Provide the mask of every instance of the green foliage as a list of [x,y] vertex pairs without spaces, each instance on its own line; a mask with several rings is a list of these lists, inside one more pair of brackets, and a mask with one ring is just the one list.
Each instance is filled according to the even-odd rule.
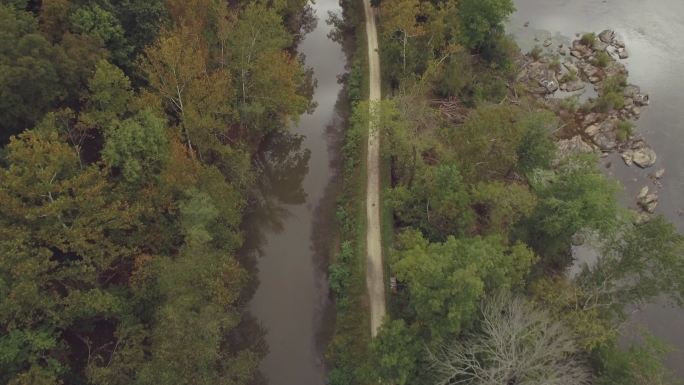
[[[674,226],[661,217],[657,217],[640,225],[627,224],[620,227],[617,234],[608,239],[597,262],[583,271],[577,283],[588,292],[593,294],[594,301],[612,307],[620,318],[626,306],[632,304],[643,304],[662,296],[679,305],[684,304],[684,236],[678,233]],[[606,286],[611,290],[605,291]]]
[[[301,94],[305,81],[304,72],[300,62],[293,56],[284,52],[292,43],[292,37],[285,29],[282,18],[275,10],[260,3],[250,3],[241,13],[240,17],[234,25],[224,31],[219,31],[219,39],[225,42],[226,47],[223,53],[231,71],[234,87],[238,95],[236,101],[242,124],[262,130],[275,129],[268,124],[279,123],[260,120],[261,116],[298,116],[308,108],[307,96]],[[281,64],[273,67],[274,61]]]
[[515,183],[509,184],[497,181],[489,183],[480,183],[473,188],[472,199],[478,213],[478,233],[497,235],[495,234],[507,235],[511,228],[521,220],[529,216],[533,211],[536,204],[536,198],[525,185]]
[[[573,69],[562,76],[560,80],[561,83],[573,82],[578,80],[577,72]],[[570,100],[570,98],[566,99],[563,100]]]
[[466,52],[459,52],[452,55],[442,71],[435,79],[435,91],[438,95],[446,98],[455,96],[467,106],[471,107],[486,103],[499,103],[504,99],[508,92],[506,80],[501,75],[501,69],[491,68]]
[[126,181],[133,186],[159,173],[169,155],[168,143],[165,122],[148,110],[145,110],[132,118],[121,121],[114,120],[105,132],[106,143],[102,153],[103,160],[113,167],[119,169]]
[[[4,299],[0,304],[0,327],[12,334],[0,338],[0,346],[12,345],[20,338],[29,339],[31,344],[3,358],[13,370],[3,373],[4,380],[12,379],[22,382],[21,378],[58,378],[70,369],[69,354],[78,354],[87,344],[96,343],[93,336],[106,330],[121,330],[124,317],[136,323],[122,292],[107,282],[132,263],[134,246],[128,235],[139,226],[136,210],[119,196],[114,188],[106,179],[106,171],[95,165],[83,168],[74,150],[59,138],[55,130],[46,125],[40,129],[25,132],[9,144],[7,159],[10,166],[0,170],[0,207],[0,255],[0,290]],[[102,352],[93,357],[96,366]],[[64,335],[74,335],[75,340],[66,339]]]
[[556,153],[556,146],[551,137],[551,133],[558,123],[556,118],[549,112],[540,112],[525,115],[518,124],[522,132],[522,136],[519,144],[517,150],[518,163],[516,169],[527,176],[536,169],[549,169],[554,158]]
[[390,195],[390,204],[400,224],[418,227],[427,234],[430,239],[443,240],[449,235],[469,233],[474,222],[475,216],[470,206],[471,200],[466,186],[457,167],[452,165],[441,165],[427,168],[418,176],[411,186],[399,186],[393,189]]
[[[351,106],[351,114],[342,145],[343,173],[342,190],[339,195],[336,217],[339,228],[341,241],[340,248],[329,268],[329,284],[335,296],[336,312],[335,330],[327,351],[326,358],[329,365],[328,382],[333,385],[365,384],[369,382],[370,342],[369,323],[365,293],[365,228],[363,219],[365,214],[364,194],[365,172],[358,172],[364,168],[363,160],[366,134],[367,136],[369,103],[355,100],[351,92],[348,96]],[[359,86],[366,71],[360,64],[362,55],[366,54],[363,45],[357,45],[354,62],[359,69]],[[362,3],[354,1],[347,3],[357,22],[363,19]]]
[[403,385],[416,383],[414,376],[418,364],[416,358],[419,357],[423,350],[422,345],[414,334],[412,330],[408,328],[402,320],[385,321],[380,329],[376,338],[372,343],[372,352],[374,360],[374,373],[378,376],[379,380],[389,383]]
[[466,53],[456,53],[450,57],[444,68],[442,76],[437,79],[435,88],[437,93],[442,97],[461,96],[469,94],[473,86],[473,78],[475,75],[475,70],[472,57]]
[[130,81],[121,69],[103,60],[98,62],[95,68],[95,72],[88,84],[89,95],[86,107],[91,119],[101,127],[106,127],[111,121],[124,115],[128,110],[133,97]]
[[579,104],[579,99],[576,95],[571,97],[562,99],[559,104],[560,108],[567,111],[572,112],[577,112],[580,107]]
[[560,57],[556,55],[557,56],[554,56],[551,62],[550,64],[549,62],[549,69],[550,69],[557,73],[561,71],[561,66]]
[[618,190],[618,184],[609,180],[597,169],[595,156],[579,156],[564,159],[559,165],[555,173],[539,173],[531,179],[532,188],[539,200],[535,211],[526,227],[530,234],[529,242],[539,254],[549,258],[560,257],[569,251],[571,237],[580,230],[589,229],[600,231],[608,231],[612,229],[617,216],[617,205],[615,195]]
[[601,87],[601,91],[605,93],[618,93],[622,94],[624,90],[627,85],[627,78],[623,75],[616,75],[605,80]]
[[459,3],[461,34],[462,44],[473,51],[493,42],[497,35],[503,33],[503,23],[515,10],[513,2],[509,0],[464,0]]
[[454,147],[456,155],[463,166],[467,180],[477,179],[482,180],[501,178],[515,167],[517,160],[517,152],[521,133],[515,123],[520,113],[518,109],[512,106],[504,105],[483,105],[472,112],[461,127],[447,131],[444,134],[448,143]]
[[508,289],[521,286],[529,269],[536,260],[534,253],[521,243],[510,247],[498,236],[483,238],[479,237],[460,239],[450,237],[443,243],[430,243],[417,231],[409,231],[400,235],[397,244],[398,251],[392,257],[392,269],[398,280],[407,285],[410,296],[410,308],[415,317],[416,325],[420,325],[421,331],[428,339],[437,342],[448,336],[458,335],[473,319],[480,299],[485,293],[495,289]]
[[595,360],[598,374],[596,381],[596,385],[611,385],[616,384],[633,385],[656,384],[672,384],[679,383],[674,376],[663,364],[664,360],[671,349],[651,335],[646,334],[641,336],[643,341],[632,344],[627,350],[623,350],[614,344],[599,351]]
[[[142,384],[153,384],[161,382],[169,384],[181,384],[209,382],[217,382],[221,377],[233,375],[247,368],[237,366],[233,356],[227,360],[221,348],[224,330],[230,330],[237,326],[240,317],[236,303],[247,278],[246,273],[231,256],[223,250],[209,247],[219,211],[208,194],[197,190],[189,190],[180,208],[180,222],[186,242],[178,257],[173,260],[167,259],[159,262],[159,288],[166,298],[157,315],[152,332],[152,359],[141,369],[140,380]],[[256,362],[252,359],[247,361],[249,370],[254,371]],[[239,353],[256,356],[256,352],[247,350]]]
[[149,45],[157,38],[159,31],[168,21],[168,11],[163,0],[119,0],[121,1],[112,2],[119,22],[124,30],[127,43],[132,47],[131,54],[132,58],[141,52],[143,48]]
[[[181,2],[159,0],[85,1],[47,0],[41,1],[0,3],[0,143],[9,142],[0,152],[0,383],[19,385],[100,384],[104,385],[221,383],[244,384],[252,382],[263,353],[260,341],[238,341],[232,337],[243,320],[243,290],[249,277],[233,256],[242,243],[240,228],[247,190],[253,181],[250,162],[266,131],[250,135],[252,128],[278,128],[307,108],[310,88],[300,62],[290,51],[294,36],[283,25],[283,14],[293,15],[305,5],[301,0],[250,5],[228,16],[229,9],[211,1]],[[240,90],[252,93],[242,101],[259,103],[250,114],[251,127],[242,126],[236,110],[237,73],[250,78]],[[145,60],[135,61],[146,46]],[[165,33],[157,36],[163,24]]]
[[592,47],[595,42],[597,38],[596,34],[594,33],[587,33],[583,34],[580,40],[580,42],[586,46]]
[[622,109],[625,104],[625,100],[623,92],[627,84],[625,76],[621,75],[618,75],[607,79],[602,84],[599,98],[595,101],[594,109],[601,112],[608,112],[617,109]]
[[70,14],[69,20],[74,32],[82,34],[89,34],[98,38],[102,41],[111,52],[114,62],[120,65],[124,65],[128,62],[128,58],[132,50],[125,38],[124,34],[124,30],[116,16],[112,13],[104,9],[97,4],[92,4],[78,7],[75,11]]
[[634,125],[632,122],[628,121],[619,121],[617,124],[617,136],[618,140],[623,141],[624,141],[630,138],[633,134]]
[[0,96],[0,117],[0,141],[5,143],[9,136],[29,127],[38,121],[46,111],[58,101],[63,99],[65,91],[61,86],[60,78],[61,72],[57,66],[60,52],[51,45],[49,41],[37,31],[37,23],[29,13],[12,9],[0,3],[0,53]]
[[555,118],[550,113],[529,113],[511,105],[490,105],[480,107],[471,113],[461,127],[448,131],[443,134],[454,149],[463,167],[466,180],[490,180],[503,177],[514,171],[526,173],[536,168],[545,168],[553,156],[554,146],[549,136],[552,128],[555,124]]
[[340,248],[340,252],[336,262],[330,265],[328,276],[329,288],[337,297],[338,301],[344,299],[344,295],[349,288],[352,274],[351,271],[350,266],[353,262],[354,256],[354,250],[351,241],[344,241]]
[[609,65],[612,60],[609,54],[604,51],[600,51],[596,53],[594,60],[594,65],[605,68]]
[[509,36],[499,34],[487,45],[482,50],[482,56],[488,63],[490,68],[499,71],[499,76],[504,76],[509,79],[511,79],[516,75],[518,70],[515,64],[516,59],[520,53],[520,49],[515,41]]
[[623,108],[625,104],[624,96],[620,93],[614,92],[607,92],[599,96],[595,103],[594,109],[599,112],[609,112],[613,110],[618,110]]

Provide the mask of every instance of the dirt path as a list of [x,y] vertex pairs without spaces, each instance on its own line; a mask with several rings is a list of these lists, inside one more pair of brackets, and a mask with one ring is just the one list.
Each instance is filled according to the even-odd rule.
[[367,180],[366,200],[367,214],[367,249],[366,276],[368,292],[370,301],[371,321],[371,333],[374,338],[386,314],[384,277],[382,257],[380,216],[379,202],[380,198],[380,166],[379,145],[374,107],[381,99],[381,81],[377,34],[373,9],[370,5],[370,0],[364,0],[369,61],[370,105],[370,123],[368,139]]

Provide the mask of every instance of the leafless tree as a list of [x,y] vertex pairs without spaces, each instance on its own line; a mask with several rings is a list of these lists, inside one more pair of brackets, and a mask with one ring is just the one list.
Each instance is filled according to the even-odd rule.
[[482,306],[482,318],[480,331],[465,338],[444,346],[436,352],[429,352],[430,363],[438,385],[458,384],[479,385],[582,385],[590,383],[590,374],[572,335],[561,322],[557,321],[546,311],[535,306],[523,298],[499,295],[485,301]]

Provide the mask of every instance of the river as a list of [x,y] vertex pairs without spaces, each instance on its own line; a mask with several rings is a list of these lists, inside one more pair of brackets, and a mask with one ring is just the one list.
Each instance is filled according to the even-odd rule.
[[[579,32],[599,32],[605,29],[613,29],[625,42],[631,57],[624,61],[629,71],[629,81],[640,86],[651,98],[651,105],[645,108],[641,117],[636,123],[636,132],[646,138],[658,155],[658,163],[652,168],[644,170],[626,166],[617,155],[603,161],[603,166],[612,165],[605,171],[619,180],[626,190],[622,198],[624,203],[633,206],[637,192],[642,186],[649,185],[652,191],[655,187],[647,175],[661,168],[666,169],[663,185],[659,190],[660,202],[656,212],[665,216],[675,224],[680,231],[684,231],[684,218],[679,213],[684,207],[684,120],[684,0],[515,0],[517,11],[511,18],[507,26],[508,32],[513,34],[523,49],[531,49],[536,36],[540,42],[549,37],[556,41],[568,42]],[[669,355],[668,365],[680,378],[684,379],[684,310],[654,302],[633,315],[632,325],[644,325],[655,335],[673,347],[675,351]]]
[[302,115],[290,130],[273,135],[264,144],[255,162],[262,171],[259,177],[259,188],[244,225],[247,252],[253,253],[256,263],[257,285],[250,304],[250,311],[263,328],[268,351],[260,366],[262,382],[271,385],[324,385],[326,375],[323,356],[334,317],[328,293],[326,274],[329,248],[333,241],[335,221],[335,192],[339,188],[337,174],[339,139],[346,123],[338,99],[344,95],[337,77],[345,73],[346,58],[341,45],[328,38],[331,26],[326,23],[328,12],[342,13],[337,0],[316,0],[311,6],[318,20],[314,29],[305,35],[297,47],[299,53],[304,55],[306,67],[311,68],[317,85],[313,97],[316,106],[312,113]]

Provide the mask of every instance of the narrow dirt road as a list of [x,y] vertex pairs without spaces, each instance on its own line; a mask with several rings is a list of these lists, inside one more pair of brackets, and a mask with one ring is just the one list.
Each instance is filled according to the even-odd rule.
[[369,61],[370,105],[370,111],[368,143],[366,204],[367,210],[367,249],[366,276],[368,292],[370,301],[371,321],[371,335],[375,337],[386,313],[384,278],[382,256],[380,214],[380,160],[378,131],[376,127],[378,119],[375,109],[381,98],[381,85],[380,66],[376,25],[373,10],[370,4],[370,0],[364,0]]

